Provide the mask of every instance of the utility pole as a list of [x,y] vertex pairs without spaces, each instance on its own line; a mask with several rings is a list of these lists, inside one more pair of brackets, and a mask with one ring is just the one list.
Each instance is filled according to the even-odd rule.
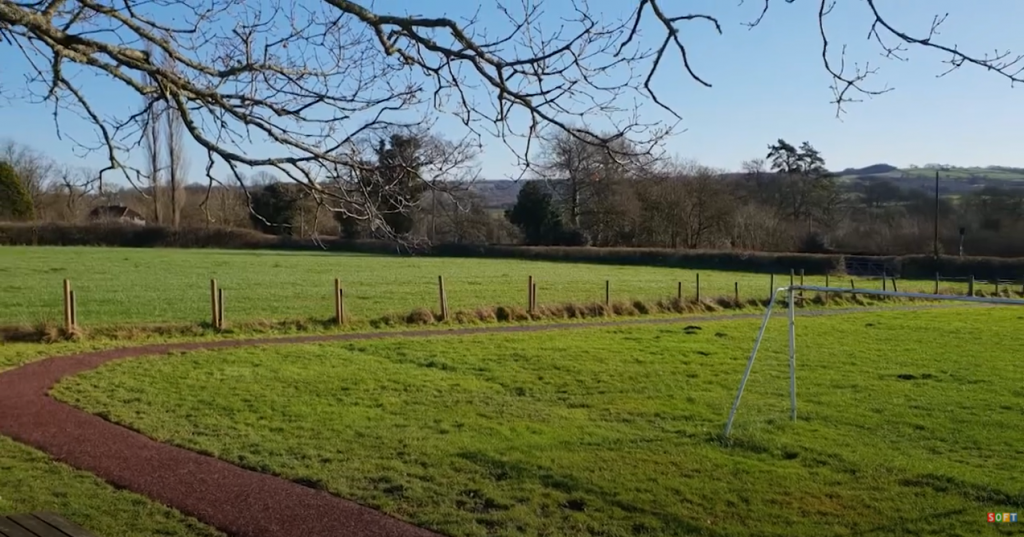
[[933,242],[934,252],[934,256],[936,260],[939,258],[939,172],[936,168],[935,175],[934,224],[934,237]]
[[431,223],[430,240],[431,244],[436,244],[436,203],[437,199],[436,178],[431,181]]

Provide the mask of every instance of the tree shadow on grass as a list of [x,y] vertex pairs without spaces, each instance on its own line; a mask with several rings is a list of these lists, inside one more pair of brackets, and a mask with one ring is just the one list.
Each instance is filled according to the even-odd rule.
[[[668,513],[657,511],[641,505],[621,499],[613,492],[591,485],[582,483],[573,476],[560,474],[551,469],[542,466],[503,460],[488,454],[477,451],[464,451],[457,454],[458,457],[483,469],[495,481],[504,481],[516,479],[535,480],[547,488],[570,496],[562,505],[563,510],[582,511],[586,509],[586,499],[591,498],[603,504],[617,508],[625,512],[649,517],[658,520],[665,530],[659,533],[679,533],[712,536],[722,535],[705,525]],[[637,521],[634,525],[634,532],[640,534],[654,534],[656,529],[643,527],[642,521]]]

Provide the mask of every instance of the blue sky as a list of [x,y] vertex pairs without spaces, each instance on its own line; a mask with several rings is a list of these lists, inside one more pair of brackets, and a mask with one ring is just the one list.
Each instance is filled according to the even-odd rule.
[[[714,86],[706,89],[688,78],[674,54],[663,64],[654,83],[663,100],[683,117],[683,132],[673,136],[666,147],[671,153],[716,167],[736,170],[743,160],[764,155],[768,144],[781,137],[795,143],[806,140],[821,150],[831,169],[885,162],[899,166],[937,162],[956,165],[1023,166],[1024,87],[1012,88],[1006,80],[976,68],[968,68],[939,79],[945,55],[913,48],[906,63],[881,59],[877,46],[865,40],[870,22],[865,4],[859,0],[840,0],[827,25],[831,41],[848,45],[849,60],[868,61],[882,69],[870,82],[877,88],[887,84],[895,91],[848,106],[848,113],[836,120],[829,79],[821,64],[815,0],[799,0],[792,5],[776,0],[761,26],[750,31],[740,25],[760,12],[760,0],[748,0],[737,7],[737,0],[688,0],[683,8],[675,7],[676,1],[662,2],[671,13],[709,13],[720,17],[725,35],[718,35],[700,21],[683,25],[681,33],[696,72]],[[950,13],[939,39],[979,53],[999,48],[1024,52],[1024,0],[987,0],[978,3],[959,0],[878,0],[878,4],[890,21],[913,35],[925,35],[934,14]],[[0,105],[0,138],[10,138],[44,151],[59,160],[98,167],[103,165],[103,154],[80,156],[70,140],[58,140],[50,106],[15,100]],[[90,80],[87,72],[77,78],[92,90],[92,101],[106,113],[122,115],[138,107],[138,97],[112,84]],[[455,17],[467,15],[477,6],[454,7],[452,2],[395,0],[376,2],[378,11]],[[481,161],[484,178],[502,178],[516,173],[513,156],[498,141],[485,139]],[[26,65],[16,48],[0,44],[5,88],[15,88]],[[590,12],[613,18],[631,9],[633,1],[590,0]],[[87,124],[66,113],[60,122],[63,134],[86,141],[96,140]],[[504,26],[487,2],[481,13],[481,26]],[[553,21],[568,4],[568,0],[548,0],[546,11]],[[192,180],[202,181],[201,153],[192,150]],[[460,128],[453,119],[441,119],[436,127],[445,134]],[[650,106],[642,111],[649,120],[663,114]],[[661,37],[648,25],[648,38]]]

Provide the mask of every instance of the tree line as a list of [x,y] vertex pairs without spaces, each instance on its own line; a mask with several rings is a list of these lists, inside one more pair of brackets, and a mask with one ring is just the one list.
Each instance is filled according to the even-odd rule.
[[807,141],[794,145],[781,138],[768,146],[765,154],[744,162],[739,173],[717,170],[692,161],[608,159],[602,156],[603,151],[578,139],[561,135],[546,144],[541,177],[523,184],[516,205],[505,214],[517,226],[526,245],[581,245],[820,253],[835,252],[886,255],[927,254],[935,252],[937,223],[939,253],[957,255],[963,250],[964,255],[1024,256],[1024,188],[987,186],[961,196],[935,196],[934,192],[901,186],[893,180],[844,180],[828,170],[824,156]]
[[[174,226],[222,226],[255,229],[268,234],[309,238],[339,236],[349,240],[395,238],[411,242],[626,247],[895,255],[932,253],[935,246],[936,202],[933,192],[903,187],[889,180],[845,181],[828,171],[825,157],[807,141],[796,145],[779,138],[763,155],[744,162],[741,172],[726,172],[681,159],[659,159],[632,150],[625,139],[610,147],[562,132],[543,139],[530,177],[522,181],[514,207],[494,211],[472,188],[478,174],[478,147],[449,141],[430,131],[403,129],[365,141],[359,166],[336,170],[338,177],[325,177],[321,188],[349,188],[346,199],[364,199],[346,211],[330,210],[318,201],[313,191],[264,171],[230,180],[186,183],[184,151],[173,148],[173,118],[155,116],[165,127],[152,133],[155,148],[162,137],[165,149],[147,154],[154,160],[140,186],[104,185],[95,171],[58,164],[36,150],[10,141],[0,145],[0,220],[83,222],[92,206],[120,204],[138,210],[150,222]],[[1024,256],[1024,189],[988,186],[958,197],[944,196],[937,199],[939,247],[944,254],[1005,256]],[[359,217],[362,204],[369,205],[379,218]]]

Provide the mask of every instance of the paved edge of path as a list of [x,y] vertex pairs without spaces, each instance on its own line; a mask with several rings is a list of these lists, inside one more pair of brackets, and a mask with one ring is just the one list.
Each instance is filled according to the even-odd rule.
[[[244,469],[218,459],[166,444],[53,399],[47,393],[59,380],[116,360],[176,352],[253,346],[386,339],[465,336],[479,334],[541,332],[561,330],[760,319],[764,314],[725,314],[597,322],[504,326],[303,336],[161,344],[114,349],[46,358],[0,373],[0,434],[43,451],[56,460],[95,475],[114,486],[138,493],[179,511],[234,537],[438,537],[437,533],[422,529],[360,504],[280,478]],[[950,306],[910,306],[800,311],[802,317],[888,311],[936,309]]]

